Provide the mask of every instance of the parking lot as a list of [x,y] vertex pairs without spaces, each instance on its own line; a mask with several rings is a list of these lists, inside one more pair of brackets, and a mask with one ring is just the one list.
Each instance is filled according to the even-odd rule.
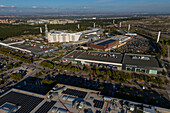
[[[2,94],[7,91],[7,90],[12,88],[16,83],[17,85],[18,80],[14,80],[11,75],[21,75],[20,81],[21,80],[27,78],[28,76],[32,76],[36,74],[35,73],[39,72],[40,70],[36,68],[27,66],[28,65],[23,64],[19,64],[18,67],[13,66],[12,68],[5,70],[0,73],[0,94]],[[5,68],[4,66],[3,69]],[[15,66],[15,63],[14,64]]]
[[141,36],[138,36],[136,37],[131,40],[127,42],[128,43],[124,45],[119,48],[116,49],[117,52],[126,53],[141,53],[152,54],[157,52],[157,51],[154,46],[151,40],[148,39]]
[[15,67],[21,66],[20,65],[21,63],[17,60],[7,56],[5,56],[1,54],[0,55],[0,73],[4,71],[6,71]]

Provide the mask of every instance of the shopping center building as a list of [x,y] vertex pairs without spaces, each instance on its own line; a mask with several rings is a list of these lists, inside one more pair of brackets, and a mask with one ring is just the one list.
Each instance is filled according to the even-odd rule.
[[150,55],[133,54],[129,54],[125,53],[126,54],[117,53],[105,52],[87,51],[83,51],[75,50],[73,51],[62,58],[62,62],[64,62],[76,64],[78,63],[84,65],[93,66],[108,67],[119,70],[123,70],[139,72],[153,74],[158,74],[162,72],[162,66],[159,60],[156,56]]

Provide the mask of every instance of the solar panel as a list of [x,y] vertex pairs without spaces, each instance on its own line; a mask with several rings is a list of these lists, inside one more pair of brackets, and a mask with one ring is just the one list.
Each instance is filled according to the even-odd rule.
[[85,97],[87,93],[87,92],[80,91],[71,89],[67,89],[61,93],[66,94],[76,96],[80,98],[85,98]]
[[93,104],[94,102],[94,107],[102,109],[104,104],[104,101],[102,101],[94,99]]
[[43,99],[41,98],[28,95],[15,92],[11,92],[6,95],[0,98],[0,106],[4,104],[6,102],[12,103],[13,104],[17,104],[15,105],[20,106],[22,107],[15,112],[18,113],[29,113],[41,102],[42,102]]
[[96,113],[101,113],[101,111],[100,110],[96,110]]
[[56,102],[57,101],[52,101],[50,102],[46,102],[34,113],[47,113],[53,106]]

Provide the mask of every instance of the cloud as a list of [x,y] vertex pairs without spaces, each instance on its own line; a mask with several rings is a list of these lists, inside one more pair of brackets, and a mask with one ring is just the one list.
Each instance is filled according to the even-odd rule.
[[16,8],[16,6],[12,5],[11,8]]
[[2,8],[6,7],[4,5],[0,5],[1,9]]
[[15,8],[17,7],[13,5],[11,6],[0,5],[0,8]]
[[36,9],[38,7],[36,6],[32,6],[33,9]]
[[89,9],[89,7],[85,6],[81,7],[84,9]]

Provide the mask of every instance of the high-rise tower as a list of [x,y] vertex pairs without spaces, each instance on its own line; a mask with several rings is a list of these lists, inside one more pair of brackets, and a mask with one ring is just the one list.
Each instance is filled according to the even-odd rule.
[[160,31],[158,32],[157,43],[158,43],[160,38],[161,32]]
[[48,38],[48,31],[47,24],[45,24],[45,36],[47,40]]
[[115,24],[115,20],[113,20],[113,26]]
[[120,21],[119,27],[121,28],[122,24]]
[[129,23],[128,29],[128,33],[130,31],[131,25]]
[[80,29],[80,25],[78,24],[77,28]]
[[42,28],[40,26],[40,33],[42,33]]

